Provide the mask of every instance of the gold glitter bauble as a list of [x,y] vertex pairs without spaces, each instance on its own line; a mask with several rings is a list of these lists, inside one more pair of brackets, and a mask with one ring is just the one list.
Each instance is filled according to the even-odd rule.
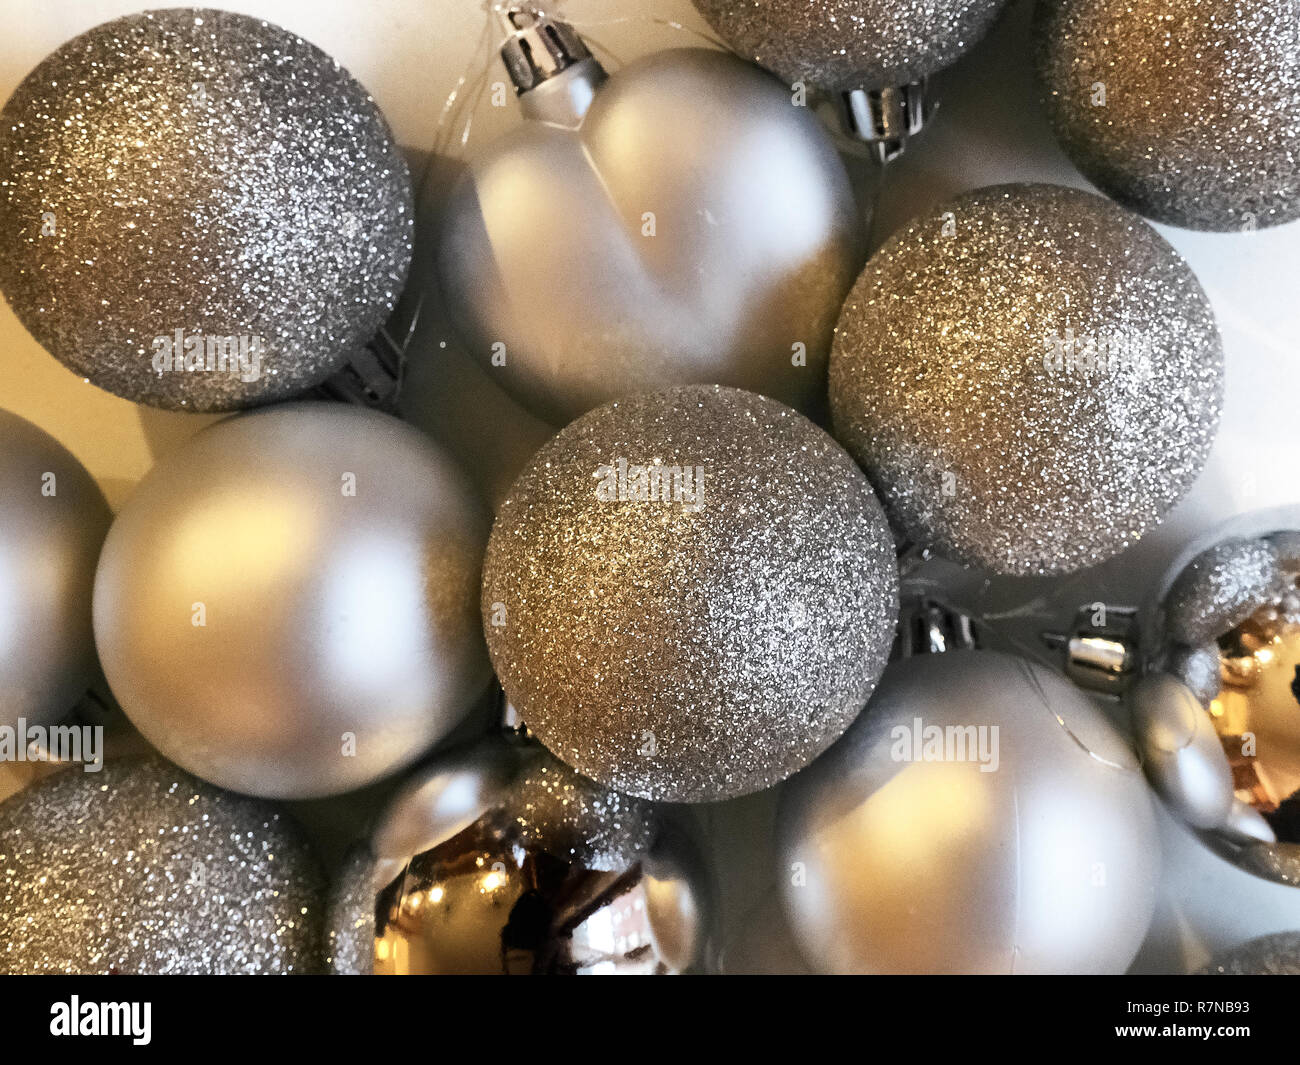
[[65,44],[28,75],[0,114],[0,288],[35,340],[78,375],[119,396],[160,407],[198,411],[228,410],[290,397],[322,382],[370,340],[388,316],[402,288],[410,261],[413,212],[408,169],[384,118],[362,86],[324,52],[279,27],[247,16],[211,10],[173,9],[128,16],[101,25]]
[[699,11],[729,46],[792,83],[802,81],[833,90],[881,89],[919,81],[958,59],[986,33],[1007,0],[692,0]]
[[868,482],[829,436],[790,408],[750,393],[702,385],[639,395],[599,408],[568,426],[539,452],[500,508],[485,558],[482,604],[489,649],[506,694],[543,743],[577,770],[614,789],[666,801],[714,801],[772,786],[807,764],[847,728],[868,697],[885,662],[897,616],[897,569],[891,535]]
[[1088,178],[1121,203],[1158,221],[1201,230],[1245,230],[1279,224],[1300,217],[1300,0],[1044,0],[1038,4],[1036,23],[1037,59],[1049,116],[1062,146]]
[[1223,382],[1223,349],[1208,299],[1183,259],[1143,220],[1090,193],[1051,185],[1029,184],[982,188],[943,204],[908,224],[867,265],[842,311],[830,367],[830,396],[836,434],[869,474],[899,534],[953,560],[1016,576],[1062,573],[1098,563],[1129,546],[1161,521],[1192,484],[1204,463],[1219,423]]
[[711,949],[712,893],[700,860],[684,835],[645,801],[620,795],[581,777],[533,742],[499,737],[441,757],[413,778],[385,812],[368,847],[353,853],[330,916],[335,971],[386,974],[663,974],[705,967]]
[[211,787],[155,756],[108,761],[98,773],[71,767],[37,783],[0,804],[0,973],[252,974],[320,971],[324,888],[318,868],[299,830],[271,805]]

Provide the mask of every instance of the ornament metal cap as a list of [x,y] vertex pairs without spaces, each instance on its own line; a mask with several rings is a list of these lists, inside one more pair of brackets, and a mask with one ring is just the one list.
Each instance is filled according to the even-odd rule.
[[1070,633],[1045,632],[1040,635],[1044,645],[1062,656],[1065,675],[1073,682],[1086,690],[1119,697],[1128,687],[1137,673],[1137,610],[1133,607],[1095,603],[1079,607]]
[[958,650],[974,650],[984,646],[975,618],[965,611],[924,595],[909,597],[905,593],[900,613],[899,627],[892,660],[930,654],[940,654]]
[[925,80],[900,86],[877,89],[856,89],[841,93],[839,98],[841,117],[845,131],[851,136],[868,144],[879,163],[886,164],[901,155],[909,138],[919,133],[933,113],[934,107],[927,103]]
[[528,118],[573,126],[582,120],[606,74],[579,34],[570,24],[553,18],[533,6],[510,6],[496,11],[509,35],[500,49],[500,54]]

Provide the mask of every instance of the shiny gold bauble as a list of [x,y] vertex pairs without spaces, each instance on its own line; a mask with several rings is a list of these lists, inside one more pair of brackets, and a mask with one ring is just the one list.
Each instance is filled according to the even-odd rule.
[[330,918],[335,971],[393,975],[464,974],[668,974],[702,969],[709,955],[711,897],[699,860],[681,831],[663,818],[653,804],[606,790],[572,771],[530,740],[493,739],[435,761],[397,797],[371,839],[368,861],[351,860]]

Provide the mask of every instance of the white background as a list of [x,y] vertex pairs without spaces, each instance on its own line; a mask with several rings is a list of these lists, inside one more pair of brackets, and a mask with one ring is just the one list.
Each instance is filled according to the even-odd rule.
[[[1009,581],[982,588],[978,579],[959,575],[956,584],[982,592],[985,605],[1014,606],[1041,599],[1036,613],[1069,616],[1072,605],[1100,598],[1134,600],[1159,579],[1171,554],[1189,537],[1240,511],[1300,501],[1296,363],[1300,349],[1300,224],[1252,234],[1200,234],[1160,227],[1198,273],[1216,308],[1229,357],[1224,427],[1204,476],[1167,525],[1122,558],[1063,587]],[[460,156],[518,119],[513,106],[501,111],[479,98],[463,148],[464,114],[454,124],[440,119],[443,103],[462,77],[498,80],[481,0],[371,0],[367,3],[266,0],[221,5],[280,23],[336,56],[376,97],[420,173],[429,150]],[[1051,141],[1039,111],[1028,63],[1027,4],[1017,3],[981,47],[939,81],[941,107],[928,132],[887,175],[872,233],[877,244],[906,218],[963,189],[1005,181],[1038,179],[1086,186]],[[117,507],[158,455],[213,419],[148,410],[109,396],[76,378],[38,348],[5,305],[0,305],[0,404],[36,422],[70,447],[100,481]],[[1166,867],[1157,917],[1135,969],[1175,972],[1203,964],[1210,953],[1264,932],[1300,928],[1300,891],[1252,879],[1204,851],[1188,834],[1162,814]],[[474,464],[486,495],[496,497],[545,431],[506,400],[452,346],[441,350],[435,325],[416,351],[409,400],[412,417]],[[768,794],[704,812],[728,900],[725,963],[728,969],[798,969],[774,899],[775,871],[766,852],[772,797]],[[59,44],[101,21],[140,9],[128,1],[0,0],[0,98],[7,98],[25,74]],[[555,5],[604,47],[610,66],[656,48],[699,43],[696,37],[666,22],[705,29],[686,0],[570,0]]]

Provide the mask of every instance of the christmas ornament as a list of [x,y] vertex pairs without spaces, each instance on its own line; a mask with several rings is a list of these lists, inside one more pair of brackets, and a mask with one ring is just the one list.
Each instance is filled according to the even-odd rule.
[[886,659],[897,611],[897,568],[888,526],[865,478],[828,436],[797,413],[767,398],[731,389],[697,386],[638,395],[604,406],[567,427],[540,450],[500,507],[484,563],[482,606],[490,653],[507,695],[542,742],[580,772],[618,791],[674,802],[716,801],[769,787],[807,764],[844,731],[865,702]]
[[1042,666],[994,651],[964,649],[906,657],[889,665],[868,707],[837,745],[786,786],[777,827],[785,903],[796,937],[809,963],[831,973],[1122,973],[1136,954],[1153,911],[1159,867],[1159,844],[1151,802],[1135,756],[1106,718],[1085,695]]
[[1012,575],[1062,573],[1095,564],[1126,548],[1157,524],[1181,497],[1201,470],[1218,425],[1223,383],[1222,347],[1208,300],[1190,270],[1169,245],[1144,222],[1094,195],[1054,185],[995,186],[963,195],[908,225],[871,260],[844,307],[831,360],[830,397],[837,435],[868,472],[897,531],[953,560]]
[[731,48],[775,72],[788,83],[810,83],[841,94],[845,117],[850,131],[881,146],[884,158],[898,153],[906,137],[918,131],[925,118],[924,80],[957,59],[982,38],[1005,5],[1006,0],[790,0],[693,0],[696,8]]
[[65,714],[88,689],[97,672],[91,621],[91,599],[95,567],[112,516],[98,486],[76,458],[42,430],[12,413],[0,409],[0,726],[14,728],[22,721],[30,725],[47,725]]
[[525,122],[478,157],[448,203],[438,251],[438,283],[465,346],[503,387],[531,411],[558,425],[624,394],[690,383],[717,383],[751,389],[803,408],[819,399],[836,314],[863,258],[864,229],[843,163],[813,114],[791,105],[788,91],[732,56],[703,50],[670,50],[642,58],[608,78],[570,26],[528,13],[513,11],[503,58],[517,87]]
[[127,399],[171,409],[219,411],[282,399],[321,383],[374,335],[397,300],[409,266],[413,215],[408,170],[382,114],[362,87],[325,53],[279,27],[245,16],[212,10],[176,9],[133,15],[102,24],[62,46],[28,75],[0,114],[0,288],[34,339],[77,374]]
[[321,968],[320,933],[323,887],[316,864],[299,830],[268,804],[224,792],[190,777],[156,756],[112,761],[96,774],[70,768],[35,784],[0,805],[0,973],[250,974],[317,971]]
[[327,948],[327,966],[333,975],[366,975],[373,971],[375,940],[375,920],[376,887],[373,883],[374,861],[367,845],[359,844],[349,850],[332,886],[326,914]]
[[488,520],[457,467],[422,433],[390,417],[363,409],[323,403],[286,406],[220,422],[167,457],[151,472],[117,518],[106,543],[95,587],[95,634],[106,675],[127,715],[156,748],[197,775],[237,791],[272,797],[305,798],[349,791],[409,763],[454,727],[489,680],[475,603]]
[[335,909],[336,949],[346,964],[335,971],[411,974],[663,974],[702,968],[709,952],[712,897],[697,858],[683,837],[646,802],[609,791],[578,775],[530,741],[497,737],[444,756],[419,773],[397,797],[372,838],[368,861],[355,856],[348,869],[347,904]]
[[1283,883],[1300,885],[1300,508],[1291,507],[1240,516],[1188,548],[1165,581],[1159,605],[1149,613],[1139,641],[1148,672],[1132,688],[1128,697],[1149,777],[1168,805],[1217,852],[1254,873]]
[[1300,218],[1300,1],[1284,0],[1045,0],[1036,8],[1036,57],[1049,116],[1061,145],[1087,177],[1116,200],[1158,221],[1201,230],[1252,229]]
[[1201,973],[1207,975],[1300,975],[1300,933],[1289,932],[1259,937],[1217,956]]

